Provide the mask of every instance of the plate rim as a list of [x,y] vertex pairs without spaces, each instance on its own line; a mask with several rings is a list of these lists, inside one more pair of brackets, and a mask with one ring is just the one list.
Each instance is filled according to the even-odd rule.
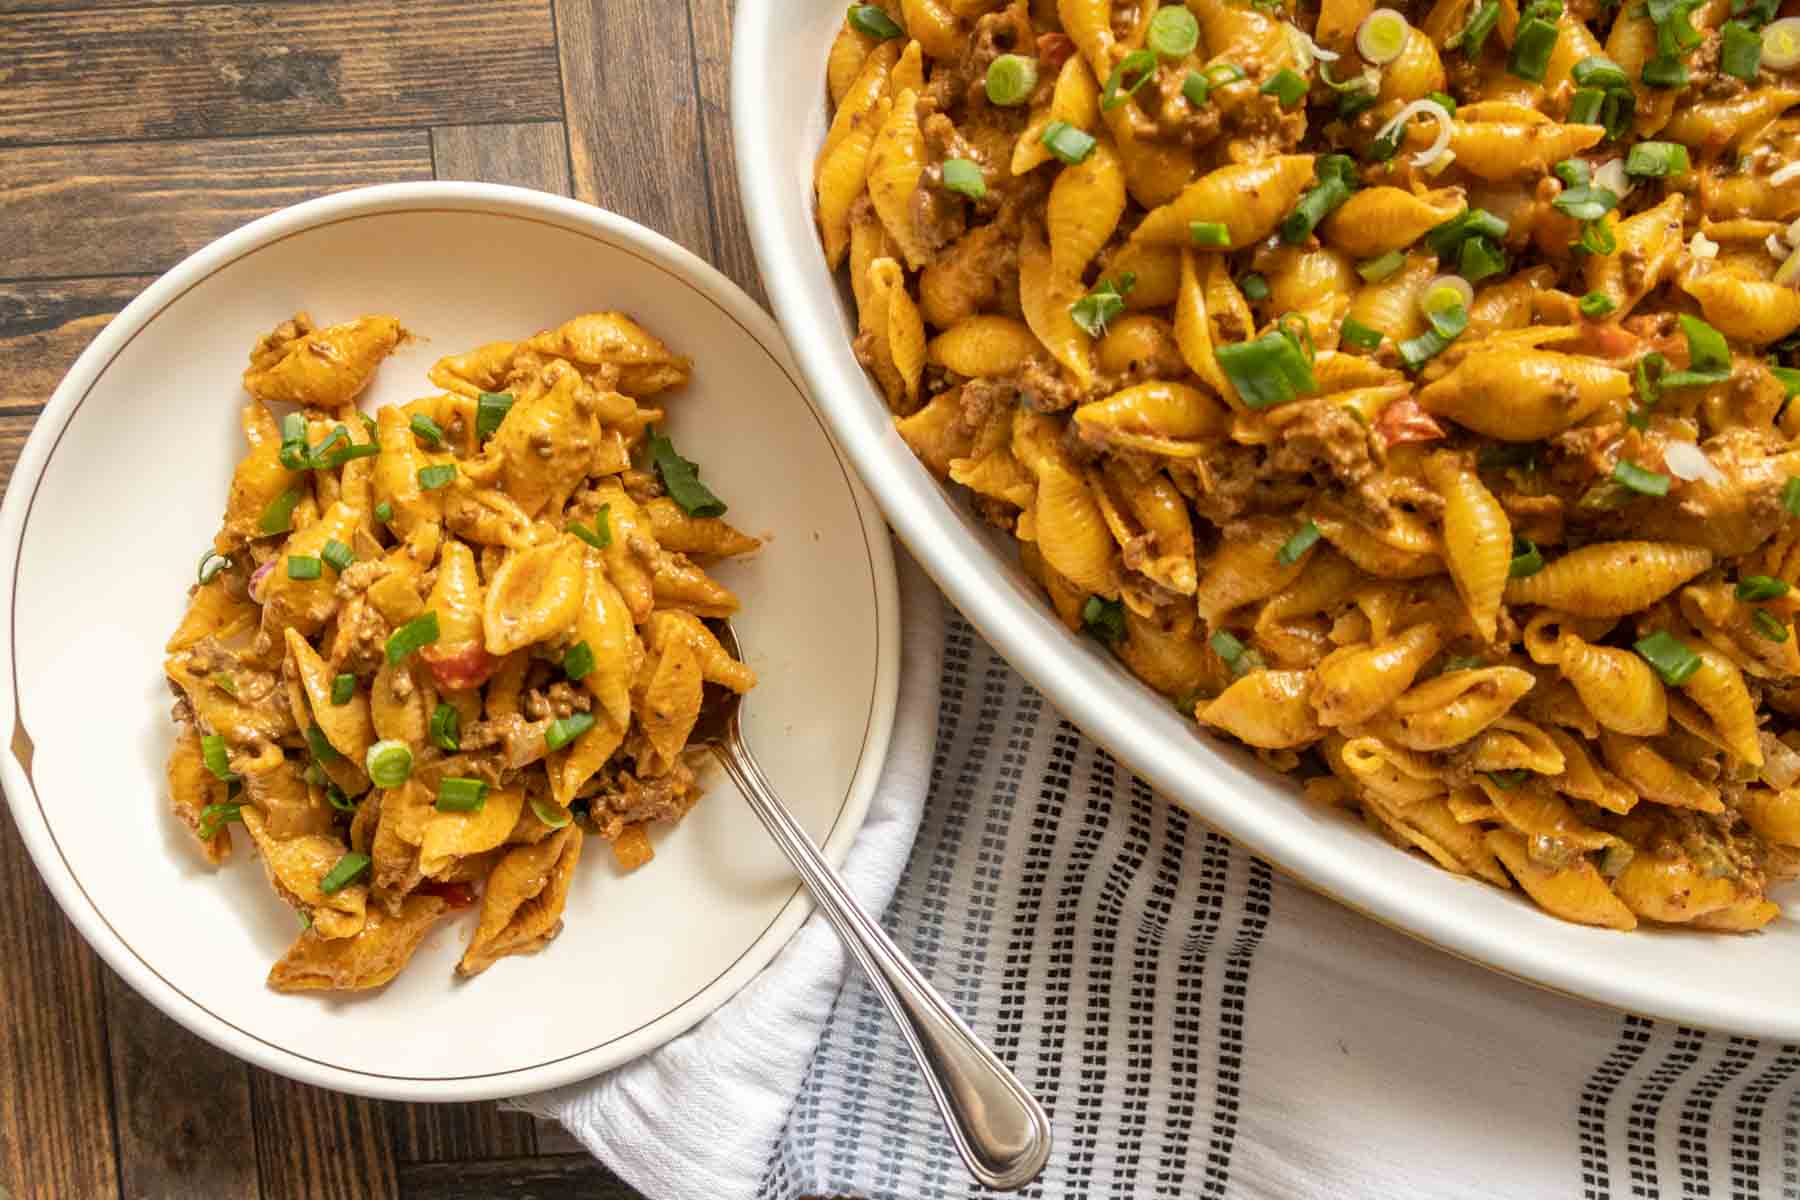
[[[1093,647],[1075,643],[1043,605],[1024,605],[997,571],[949,546],[962,521],[943,489],[920,468],[901,442],[874,434],[857,411],[873,397],[866,375],[841,346],[835,322],[824,322],[806,299],[807,275],[818,259],[816,237],[806,245],[787,235],[795,197],[784,192],[795,174],[773,149],[780,143],[772,71],[815,70],[824,101],[824,60],[798,68],[791,62],[794,26],[807,18],[772,0],[739,0],[733,28],[730,100],[734,156],[744,216],[771,306],[837,437],[903,543],[944,594],[1005,659],[1080,729],[1199,821],[1262,857],[1291,879],[1395,931],[1502,975],[1570,999],[1708,1030],[1800,1041],[1800,1009],[1743,1011],[1728,1001],[1633,987],[1602,968],[1583,970],[1543,939],[1516,937],[1517,923],[1460,920],[1427,889],[1413,889],[1357,873],[1334,857],[1328,838],[1299,836],[1279,827],[1285,818],[1243,798],[1245,791],[1270,784],[1239,755],[1195,740],[1167,704],[1149,704],[1143,687]],[[1702,936],[1677,930],[1639,930],[1632,937],[1673,938]],[[1599,938],[1620,936],[1609,931],[1591,931]]]
[[134,298],[80,354],[39,414],[0,502],[0,591],[11,607],[0,634],[0,731],[11,731],[0,769],[9,809],[40,878],[82,937],[122,979],[183,1027],[236,1057],[302,1082],[359,1095],[402,1101],[455,1102],[503,1098],[560,1086],[627,1063],[686,1031],[734,995],[780,953],[812,911],[812,902],[799,881],[766,926],[717,975],[657,1016],[599,1045],[545,1062],[470,1076],[400,1077],[328,1064],[224,1022],[163,976],[114,930],[61,853],[30,772],[31,742],[20,711],[16,656],[18,580],[26,525],[52,456],[82,401],[120,352],[165,309],[213,274],[279,241],[348,219],[450,211],[532,220],[624,251],[671,276],[738,325],[789,380],[823,433],[846,482],[865,544],[875,607],[876,643],[869,716],[855,770],[821,849],[834,864],[841,864],[865,820],[887,756],[897,707],[900,653],[899,590],[887,525],[801,376],[779,327],[743,290],[714,267],[663,235],[608,210],[547,193],[504,185],[430,180],[357,188],[302,202],[254,220],[193,252]]

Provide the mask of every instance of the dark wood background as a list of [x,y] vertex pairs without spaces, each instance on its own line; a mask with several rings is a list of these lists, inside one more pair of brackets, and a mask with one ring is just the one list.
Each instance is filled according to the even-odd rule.
[[[762,298],[740,212],[727,119],[730,0],[159,0],[0,0],[0,486],[54,386],[85,344],[154,277],[202,244],[259,215],[310,197],[363,184],[435,178],[513,183],[574,196],[643,222],[685,244]],[[353,1099],[293,1083],[231,1059],[162,1017],[104,967],[62,915],[34,871],[10,819],[0,819],[0,1200],[176,1197],[227,1200],[318,1198],[634,1197],[559,1128],[483,1105],[421,1106]]]

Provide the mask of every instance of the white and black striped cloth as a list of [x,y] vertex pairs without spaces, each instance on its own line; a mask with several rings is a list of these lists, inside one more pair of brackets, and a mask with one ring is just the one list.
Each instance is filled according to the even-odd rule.
[[[940,618],[940,601],[908,563],[905,597],[909,653],[893,762],[846,874],[868,902],[893,892],[885,923],[903,947],[1047,1105],[1056,1127],[1053,1161],[1027,1195],[1133,1197],[1395,1197],[1770,1200],[1800,1196],[1800,1048],[1664,1025],[1554,997],[1428,949],[1299,888],[1164,801],[1054,713],[959,617]],[[530,1099],[528,1108],[558,1117],[628,1180],[654,1198],[852,1196],[921,1200],[974,1194],[895,1030],[861,977],[848,979],[832,934],[815,918],[769,971],[706,1023],[647,1059],[596,1081]],[[942,662],[916,650],[941,636]],[[898,870],[914,821],[917,841]]]

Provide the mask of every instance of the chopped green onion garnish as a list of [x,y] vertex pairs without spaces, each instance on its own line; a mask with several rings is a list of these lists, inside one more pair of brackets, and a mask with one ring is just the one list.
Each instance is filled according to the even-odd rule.
[[1566,160],[1557,165],[1557,172],[1567,185],[1552,201],[1552,206],[1558,211],[1574,219],[1582,221],[1597,221],[1617,207],[1619,196],[1608,188],[1593,186],[1588,180],[1588,171],[1585,163],[1578,160]]
[[440,702],[435,708],[430,720],[429,733],[432,743],[441,749],[452,752],[459,749],[460,717],[458,710],[449,704]]
[[1509,565],[1509,578],[1524,578],[1535,574],[1542,570],[1546,563],[1539,548],[1527,537],[1514,536],[1513,555]]
[[1688,346],[1690,366],[1684,370],[1664,371],[1659,382],[1663,389],[1711,385],[1729,379],[1731,372],[1731,358],[1728,344],[1722,334],[1700,318],[1681,313],[1678,318]]
[[404,742],[394,739],[386,739],[372,744],[365,756],[365,767],[372,782],[378,787],[389,789],[400,786],[410,775],[413,764],[412,752]]
[[1759,608],[1752,611],[1750,620],[1753,630],[1767,640],[1778,643],[1784,643],[1789,639],[1790,633],[1788,625],[1768,610]]
[[1786,581],[1778,578],[1762,575],[1744,577],[1736,586],[1735,595],[1738,600],[1749,602],[1760,602],[1778,598],[1788,593],[1792,589]]
[[333,809],[341,812],[354,813],[358,810],[358,804],[350,799],[345,792],[334,783],[326,782],[325,787],[326,800]]
[[1478,236],[1486,237],[1498,242],[1506,237],[1509,227],[1507,222],[1487,210],[1476,208],[1466,210],[1455,217],[1431,229],[1425,236],[1426,246],[1442,261],[1446,261],[1467,239]]
[[1668,686],[1678,686],[1688,681],[1698,670],[1701,664],[1699,656],[1684,643],[1665,631],[1658,631],[1634,643],[1634,650],[1649,663]]
[[1345,317],[1340,327],[1340,340],[1342,344],[1356,350],[1371,350],[1377,348],[1386,336],[1381,331],[1368,326],[1353,318]]
[[1257,273],[1251,273],[1242,278],[1239,284],[1240,289],[1247,300],[1257,302],[1268,299],[1271,293],[1269,285],[1265,277]]
[[242,820],[240,803],[208,804],[202,808],[195,832],[200,841],[210,841],[217,835],[224,824]]
[[1720,59],[1721,69],[1728,75],[1747,81],[1754,81],[1760,69],[1762,53],[1762,39],[1760,34],[1745,22],[1733,20],[1726,23],[1723,28],[1723,46]]
[[727,506],[700,481],[697,465],[681,456],[668,438],[652,429],[649,435],[649,452],[656,471],[666,492],[687,515],[698,517],[720,517],[727,511]]
[[439,623],[435,611],[428,611],[408,622],[390,635],[385,645],[385,654],[389,665],[397,664],[422,647],[436,642],[440,635]]
[[290,470],[302,470],[306,468],[307,448],[307,427],[304,415],[299,412],[291,412],[284,417],[281,426],[282,438],[277,461]]
[[293,488],[284,492],[269,504],[259,518],[259,531],[264,534],[274,534],[288,531],[291,527],[291,515],[301,498],[301,493]]
[[1483,0],[1472,11],[1462,30],[1446,41],[1446,49],[1461,49],[1472,62],[1480,56],[1485,42],[1498,23],[1501,13],[1500,0]]
[[238,694],[238,689],[236,681],[231,675],[222,671],[212,673],[207,677],[208,681],[216,687],[235,698]]
[[569,824],[572,818],[570,812],[552,801],[540,796],[533,796],[530,800],[530,807],[540,823],[551,829],[559,829]]
[[578,681],[592,672],[596,665],[594,653],[586,641],[579,641],[565,652],[562,662],[564,673],[569,679]]
[[414,435],[421,439],[429,446],[435,448],[442,445],[444,441],[443,431],[430,416],[421,413],[412,415],[410,419],[410,428]]
[[1467,238],[1462,242],[1459,260],[1460,273],[1472,283],[1502,273],[1506,270],[1506,259],[1503,251],[1489,237],[1478,235]]
[[1118,642],[1125,636],[1124,609],[1122,602],[1115,600],[1106,600],[1098,596],[1088,596],[1081,613],[1085,630],[1103,642]]
[[1792,397],[1800,394],[1800,368],[1795,368],[1772,365],[1768,368],[1773,377],[1783,385],[1787,397]]
[[1508,71],[1515,76],[1533,82],[1542,82],[1560,31],[1553,18],[1547,19],[1541,16],[1533,16],[1521,21],[1517,28],[1508,64]]
[[1001,54],[989,65],[985,85],[989,101],[997,106],[1010,107],[1026,103],[1038,84],[1038,65],[1035,59],[1016,54]]
[[319,890],[326,895],[334,894],[349,885],[370,868],[371,860],[368,855],[352,851],[344,855],[337,863],[319,882]]
[[1649,178],[1682,176],[1690,170],[1690,160],[1687,147],[1678,142],[1646,141],[1633,145],[1626,160],[1625,171],[1628,176]]
[[457,472],[456,464],[441,464],[420,468],[417,472],[418,483],[422,491],[437,490],[448,485],[455,479]]
[[200,584],[206,584],[231,565],[231,559],[218,553],[209,547],[203,554],[197,569],[197,579]]
[[1241,677],[1253,670],[1261,668],[1264,664],[1260,655],[1255,651],[1246,648],[1242,642],[1226,630],[1217,630],[1209,640],[1209,644],[1230,669],[1234,677]]
[[1785,510],[1792,516],[1800,516],[1800,477],[1790,477],[1784,485],[1781,494],[1781,502]]
[[485,441],[496,433],[514,403],[514,397],[509,393],[494,393],[482,392],[478,399],[476,422],[476,431],[479,440]]
[[1614,61],[1602,55],[1593,55],[1583,59],[1572,67],[1572,77],[1577,87],[1589,87],[1607,91],[1630,88],[1630,81],[1624,70]]
[[1641,72],[1641,81],[1648,86],[1668,89],[1681,88],[1687,85],[1689,78],[1687,67],[1681,60],[1671,55],[1659,55],[1647,61]]
[[391,521],[393,517],[393,509],[391,503],[385,500],[378,503],[374,509],[374,515],[378,522],[385,524]]
[[1354,188],[1355,166],[1349,156],[1333,154],[1318,158],[1315,170],[1318,183],[1301,196],[1294,210],[1285,217],[1280,227],[1281,239],[1290,245],[1304,242],[1324,218],[1348,200]]
[[[1126,55],[1114,68],[1106,80],[1100,96],[1100,107],[1102,111],[1110,111],[1122,104],[1150,81],[1154,76],[1157,63],[1155,54],[1148,50],[1137,50]],[[1136,79],[1127,86],[1126,79],[1134,75]]]
[[1623,487],[1646,496],[1659,497],[1667,495],[1671,485],[1671,479],[1668,475],[1648,470],[1628,460],[1621,459],[1615,466],[1612,473],[1612,479]]
[[305,739],[310,750],[318,762],[325,763],[337,761],[343,756],[330,742],[318,724],[313,724],[308,726],[304,732]]
[[1215,358],[1246,405],[1254,409],[1265,409],[1289,402],[1317,389],[1311,365],[1296,336],[1278,328],[1251,340],[1215,347]]
[[1367,282],[1378,282],[1391,276],[1405,265],[1405,254],[1397,250],[1388,252],[1374,259],[1365,260],[1357,266],[1358,274]]
[[595,549],[605,549],[611,545],[612,539],[610,528],[610,504],[603,504],[596,514],[592,528],[584,526],[578,521],[571,521],[566,529]]
[[1426,94],[1425,98],[1438,104],[1454,117],[1458,107],[1457,101],[1447,93],[1440,91],[1431,91]]
[[1204,106],[1208,102],[1211,88],[1204,75],[1197,71],[1188,71],[1183,83],[1182,94],[1189,104],[1197,108]]
[[943,185],[946,189],[973,199],[982,199],[988,193],[981,168],[973,162],[965,159],[947,159],[941,165]]
[[559,750],[595,726],[595,719],[591,713],[583,712],[575,712],[566,717],[553,720],[544,734],[547,748],[552,751]]
[[1275,96],[1283,108],[1292,108],[1304,98],[1308,90],[1307,82],[1292,70],[1284,67],[1268,79],[1259,90],[1262,94]]
[[887,40],[904,36],[904,31],[883,8],[875,4],[853,4],[848,7],[847,20],[852,29],[867,36],[881,40]]
[[1485,776],[1498,788],[1509,791],[1515,789],[1525,783],[1532,773],[1528,770],[1522,768],[1484,772]]
[[323,562],[331,566],[334,571],[340,574],[355,562],[355,555],[349,546],[336,539],[329,539],[321,550],[320,557]]
[[354,697],[356,686],[356,678],[354,674],[348,673],[339,673],[334,677],[330,696],[333,706],[341,706],[347,704]]
[[1189,226],[1191,241],[1195,246],[1209,248],[1225,248],[1231,245],[1231,236],[1228,226],[1221,222],[1209,222],[1193,221]]
[[1303,526],[1280,547],[1277,554],[1278,562],[1284,566],[1290,566],[1297,562],[1320,540],[1321,532],[1312,520],[1308,519]]
[[480,779],[457,777],[447,777],[440,781],[434,806],[440,811],[448,812],[452,811],[467,812],[478,811],[483,807],[488,784]]
[[318,557],[291,555],[287,559],[287,577],[292,580],[302,581],[319,579],[322,571],[321,561]]
[[1610,314],[1616,310],[1617,304],[1603,292],[1595,291],[1583,295],[1578,305],[1580,312],[1586,317],[1597,320]]
[[216,778],[228,782],[232,782],[241,778],[230,769],[227,746],[224,738],[219,735],[202,735],[201,740],[203,763]]
[[1398,343],[1400,358],[1407,368],[1415,370],[1447,348],[1454,339],[1466,330],[1468,322],[1467,310],[1460,305],[1454,305],[1444,309],[1428,313],[1427,318],[1431,327],[1422,334]]
[[324,787],[329,784],[329,778],[317,762],[309,762],[303,773],[303,778],[311,786]]
[[1567,118],[1569,124],[1597,124],[1601,119],[1607,93],[1598,88],[1581,88],[1573,92]]
[[1070,306],[1070,315],[1083,330],[1093,337],[1103,336],[1109,322],[1125,310],[1125,298],[1136,284],[1136,275],[1131,272],[1124,272],[1115,280],[1102,278],[1092,290]]
[[1192,53],[1198,44],[1199,29],[1197,20],[1184,6],[1172,4],[1158,9],[1150,21],[1146,40],[1150,49],[1163,58],[1178,59]]

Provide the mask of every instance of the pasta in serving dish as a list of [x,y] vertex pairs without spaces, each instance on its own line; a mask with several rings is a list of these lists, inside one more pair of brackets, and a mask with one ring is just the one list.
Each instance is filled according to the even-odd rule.
[[847,269],[857,315],[856,349],[918,457],[1009,534],[1066,624],[1105,640],[1128,668],[1208,729],[1247,744],[1322,802],[1353,805],[1379,833],[1456,873],[1521,890],[1558,918],[1626,930],[1646,921],[1712,931],[1750,931],[1779,914],[1769,888],[1800,871],[1800,653],[1792,632],[1800,558],[1800,371],[1790,365],[1800,327],[1800,116],[1800,23],[1769,1],[1437,0],[1393,10],[1365,1],[1152,4],[1098,0],[901,0],[852,6],[825,64],[833,115],[814,170],[818,225],[827,261]]
[[467,976],[554,939],[585,837],[600,835],[626,870],[650,860],[649,821],[681,819],[700,795],[684,753],[708,684],[745,692],[756,680],[704,623],[736,611],[738,600],[704,565],[757,550],[759,542],[720,519],[726,508],[657,428],[665,395],[686,384],[692,364],[624,314],[598,311],[519,342],[497,342],[439,360],[429,373],[437,393],[363,415],[356,400],[406,332],[387,315],[317,329],[303,313],[270,333],[251,352],[241,422],[248,449],[235,470],[220,531],[201,562],[186,613],[166,647],[177,734],[166,768],[173,809],[214,864],[231,852],[231,825],[242,823],[276,892],[302,915],[304,930],[268,976],[278,990],[373,989],[393,979],[440,917],[479,902],[478,924],[457,970]]

